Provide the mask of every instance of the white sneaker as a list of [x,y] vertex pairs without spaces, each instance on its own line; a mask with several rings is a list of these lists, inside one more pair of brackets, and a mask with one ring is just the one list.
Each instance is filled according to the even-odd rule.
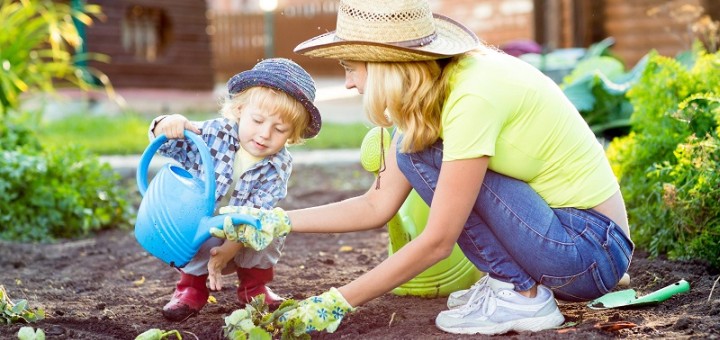
[[558,308],[551,290],[544,286],[538,286],[538,292],[536,298],[528,298],[516,292],[513,285],[493,279],[489,279],[484,283],[485,289],[475,289],[465,306],[441,312],[436,319],[436,326],[443,331],[456,334],[483,334],[487,335],[500,334],[512,331],[538,331],[560,326],[565,320]]
[[448,297],[447,304],[447,308],[452,309],[457,308],[466,304],[470,299],[473,294],[476,290],[481,290],[487,287],[487,283],[490,278],[489,274],[486,274],[469,288],[470,289],[461,290],[451,293]]

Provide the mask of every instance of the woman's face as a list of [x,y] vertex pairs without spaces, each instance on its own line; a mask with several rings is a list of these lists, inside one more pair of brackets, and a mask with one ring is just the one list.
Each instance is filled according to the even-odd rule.
[[367,72],[366,63],[364,62],[341,60],[340,64],[343,68],[345,72],[345,87],[349,89],[356,88],[359,94],[363,94],[367,77]]

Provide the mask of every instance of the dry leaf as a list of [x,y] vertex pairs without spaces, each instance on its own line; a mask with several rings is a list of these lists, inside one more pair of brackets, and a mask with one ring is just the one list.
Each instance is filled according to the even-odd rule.
[[139,286],[145,283],[145,278],[143,275],[139,280],[133,281],[133,283],[135,286]]

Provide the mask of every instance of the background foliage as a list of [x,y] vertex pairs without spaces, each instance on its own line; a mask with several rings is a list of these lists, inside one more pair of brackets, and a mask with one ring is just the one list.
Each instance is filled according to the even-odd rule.
[[[38,115],[21,111],[22,92],[53,92],[56,82],[85,89],[93,86],[92,79],[86,76],[85,69],[77,68],[75,61],[89,56],[74,54],[74,48],[82,42],[72,18],[89,25],[93,22],[88,14],[100,14],[100,8],[91,4],[77,10],[66,4],[38,0],[2,0],[0,10],[0,65],[3,70],[0,74],[0,138],[0,238],[24,241],[46,241],[61,237],[74,237],[86,235],[92,231],[125,225],[132,216],[123,186],[118,186],[119,177],[113,170],[82,147],[69,143],[41,144],[34,131],[40,119]],[[98,79],[105,79],[99,74]]]
[[[112,89],[106,76],[94,69],[75,66],[89,59],[107,60],[105,56],[75,53],[75,49],[79,48],[83,42],[77,31],[74,20],[86,25],[93,24],[90,15],[101,15],[101,8],[97,5],[86,5],[80,10],[75,9],[66,3],[43,0],[1,0],[0,5],[0,67],[0,119],[19,106],[22,93],[39,90],[51,94],[55,88],[54,82],[49,80],[63,81],[82,89],[90,89],[96,80],[101,81],[112,95]],[[96,79],[91,78],[87,72],[94,74]]]

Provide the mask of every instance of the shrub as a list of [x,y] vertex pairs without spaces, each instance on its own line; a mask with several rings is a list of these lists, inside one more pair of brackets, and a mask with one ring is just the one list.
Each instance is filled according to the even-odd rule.
[[121,226],[131,219],[130,205],[127,201],[128,194],[123,187],[118,185],[120,178],[109,165],[102,163],[93,155],[80,146],[69,144],[37,151],[21,147],[14,150],[0,150],[0,238],[9,240],[30,241],[49,241],[59,238],[69,238],[87,235],[94,231]]
[[634,109],[631,119],[632,129],[629,135],[615,139],[610,143],[607,154],[619,179],[627,204],[630,221],[633,226],[633,239],[639,247],[647,249],[652,255],[666,254],[673,258],[693,258],[704,259],[716,266],[720,266],[720,219],[720,196],[717,189],[720,185],[718,137],[720,89],[720,53],[710,54],[696,48],[694,62],[688,67],[674,59],[651,53],[646,69],[639,82],[628,91],[628,97]]

